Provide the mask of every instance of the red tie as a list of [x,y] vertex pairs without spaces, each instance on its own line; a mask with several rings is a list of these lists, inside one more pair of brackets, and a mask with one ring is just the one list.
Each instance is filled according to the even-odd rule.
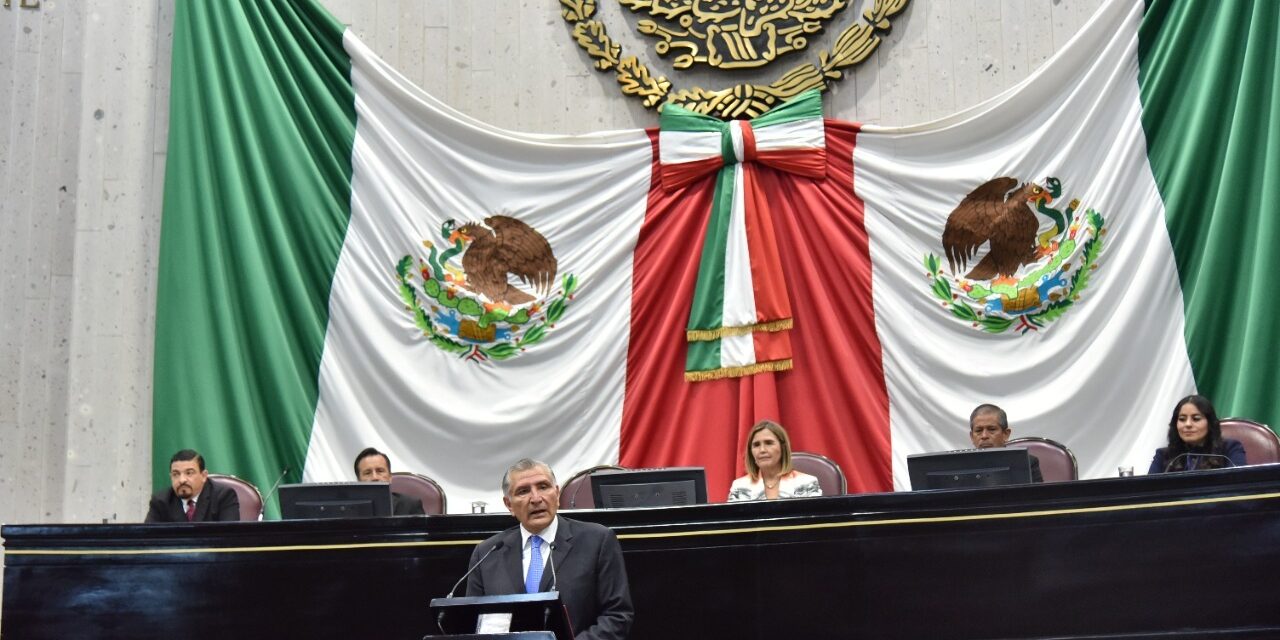
[[188,506],[186,510],[186,516],[188,521],[194,521],[195,514],[196,510],[196,501],[190,500],[188,502]]

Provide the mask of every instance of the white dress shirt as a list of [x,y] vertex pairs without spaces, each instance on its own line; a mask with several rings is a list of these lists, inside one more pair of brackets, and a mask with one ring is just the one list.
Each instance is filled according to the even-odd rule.
[[554,541],[558,526],[558,515],[551,524],[540,532],[534,533],[530,532],[521,525],[520,530],[522,542],[522,576],[527,579],[531,560],[532,548],[530,541],[531,536],[538,535],[543,541],[541,551],[541,556],[544,572],[551,552],[551,545]]

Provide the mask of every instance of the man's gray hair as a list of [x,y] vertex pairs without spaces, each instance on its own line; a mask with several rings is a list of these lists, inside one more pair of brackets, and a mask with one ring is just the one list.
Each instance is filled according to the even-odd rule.
[[509,496],[510,481],[512,474],[538,468],[544,470],[551,479],[553,484],[559,484],[556,480],[555,475],[549,465],[541,461],[530,458],[522,458],[509,467],[502,477],[501,485],[503,496]]
[[974,422],[978,416],[991,414],[995,416],[1000,427],[1003,431],[1009,429],[1009,425],[1007,415],[1005,411],[999,407],[993,404],[981,404],[972,411],[969,421],[970,430],[972,430]]

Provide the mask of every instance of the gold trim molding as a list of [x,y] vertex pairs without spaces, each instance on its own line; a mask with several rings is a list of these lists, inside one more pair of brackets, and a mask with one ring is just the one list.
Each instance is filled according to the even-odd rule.
[[[605,24],[595,19],[597,0],[560,0],[562,17],[572,25],[572,37],[588,54],[599,71],[613,70],[623,94],[640,99],[646,108],[659,110],[667,103],[677,104],[696,112],[726,119],[755,117],[808,89],[829,90],[829,82],[843,78],[846,71],[868,59],[891,28],[891,19],[905,9],[910,0],[875,0],[873,6],[863,13],[863,21],[857,21],[839,35],[831,49],[820,52],[816,64],[808,62],[793,67],[769,84],[744,83],[721,89],[692,88],[676,90],[665,76],[656,76],[635,56],[623,56],[622,47],[609,36]],[[714,56],[688,43],[682,46],[687,52],[677,57],[675,67],[685,68],[698,61],[720,68],[742,68],[767,64],[779,55],[801,49],[807,44],[802,37],[794,36],[779,43],[771,41],[768,51],[752,51],[737,57]],[[648,8],[651,14],[677,17],[686,29],[681,34],[694,32],[690,17],[678,15],[694,0],[617,0],[632,9]],[[659,33],[662,28],[652,21],[643,20],[640,27],[641,32],[663,38],[658,44],[659,53],[671,51],[673,32]],[[818,22],[801,22],[802,33],[815,33],[821,28]],[[844,0],[834,0],[826,18],[843,8]],[[705,40],[715,33],[696,34]],[[719,4],[730,5],[729,0],[721,0]]]

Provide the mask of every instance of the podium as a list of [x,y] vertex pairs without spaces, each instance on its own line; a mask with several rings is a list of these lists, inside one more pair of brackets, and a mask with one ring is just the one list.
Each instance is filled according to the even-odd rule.
[[[430,601],[430,609],[435,616],[440,634],[435,636],[461,640],[503,639],[508,640],[573,640],[574,632],[558,591],[523,594],[437,598]],[[481,616],[496,614],[501,617],[510,616],[509,626],[504,630],[480,633],[478,626]]]
[[437,635],[433,636],[429,635],[424,637],[440,638],[450,640],[556,640],[555,634],[549,631],[526,631],[524,632],[519,632],[484,634],[459,634]]

